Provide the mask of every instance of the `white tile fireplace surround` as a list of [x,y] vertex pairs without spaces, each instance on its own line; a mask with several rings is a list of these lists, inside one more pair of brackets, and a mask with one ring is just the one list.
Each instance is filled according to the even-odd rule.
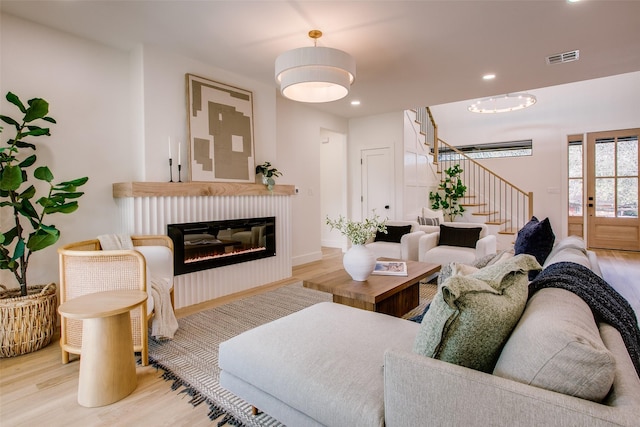
[[126,182],[113,184],[113,196],[120,209],[119,232],[132,235],[157,234],[167,235],[167,224],[244,218],[276,216],[276,256],[177,276],[174,281],[175,305],[179,308],[199,303],[291,277],[292,272],[291,249],[291,197],[294,193],[294,185],[276,185],[272,194],[261,184],[188,182],[182,183]]

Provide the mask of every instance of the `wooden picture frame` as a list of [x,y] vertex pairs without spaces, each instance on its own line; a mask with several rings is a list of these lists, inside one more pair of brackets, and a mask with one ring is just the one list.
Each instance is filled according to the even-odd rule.
[[253,92],[190,74],[186,74],[187,106],[189,141],[188,145],[189,175],[191,181],[255,182],[254,140],[253,123]]

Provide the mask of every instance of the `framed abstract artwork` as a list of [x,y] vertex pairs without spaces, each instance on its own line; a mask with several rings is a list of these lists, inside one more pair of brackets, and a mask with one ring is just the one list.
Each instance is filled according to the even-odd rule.
[[253,121],[253,99],[252,92],[190,74],[186,74],[187,102],[189,141],[188,147],[190,164],[189,171],[190,181],[255,182]]

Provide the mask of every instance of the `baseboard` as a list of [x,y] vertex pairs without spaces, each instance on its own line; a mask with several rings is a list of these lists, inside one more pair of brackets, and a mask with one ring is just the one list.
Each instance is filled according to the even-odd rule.
[[320,251],[316,251],[318,252],[315,252],[298,256],[292,258],[292,266],[296,266],[304,264],[311,262],[318,261],[322,259],[322,252]]

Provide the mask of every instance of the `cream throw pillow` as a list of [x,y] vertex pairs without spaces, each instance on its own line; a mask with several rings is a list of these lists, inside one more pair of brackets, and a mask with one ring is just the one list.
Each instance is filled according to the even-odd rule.
[[613,383],[615,372],[615,362],[614,357],[604,344],[589,306],[578,296],[564,289],[548,288],[536,292],[529,301],[526,310],[505,346],[495,367],[493,374],[527,384],[569,395],[600,402],[606,397]]
[[[523,312],[528,297],[528,270],[540,270],[540,266],[533,256],[522,254],[500,263],[474,272],[469,275],[454,274],[441,285],[422,321],[414,346],[414,351],[419,354],[486,372],[492,371],[502,348]],[[462,268],[454,272],[465,273],[470,270]]]

